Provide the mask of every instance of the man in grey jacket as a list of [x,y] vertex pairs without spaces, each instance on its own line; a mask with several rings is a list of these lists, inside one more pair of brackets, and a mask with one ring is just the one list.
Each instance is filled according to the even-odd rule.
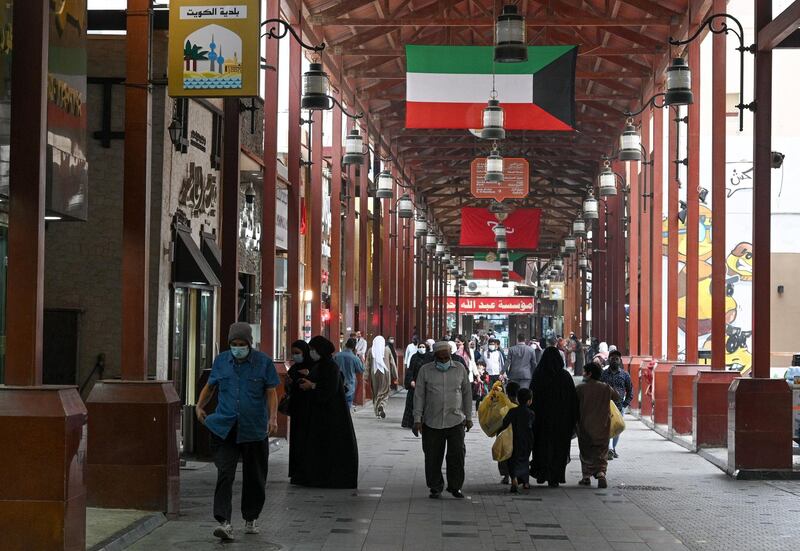
[[433,347],[435,361],[422,366],[417,376],[414,400],[414,433],[422,432],[422,443],[425,460],[426,483],[430,490],[429,498],[439,498],[444,488],[444,481],[441,470],[446,448],[447,489],[456,499],[463,499],[464,495],[461,491],[464,481],[465,451],[465,430],[469,431],[473,425],[472,418],[472,394],[468,371],[451,359],[450,344],[446,341],[439,341]]
[[520,388],[529,388],[531,383],[532,375],[537,365],[536,354],[534,350],[525,343],[525,335],[518,334],[517,344],[509,349],[506,367],[507,376],[509,380],[516,382],[520,385]]

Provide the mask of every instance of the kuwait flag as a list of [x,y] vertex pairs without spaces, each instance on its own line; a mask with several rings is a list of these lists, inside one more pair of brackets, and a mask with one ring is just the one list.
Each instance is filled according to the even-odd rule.
[[[499,280],[502,278],[501,265],[495,253],[492,252],[488,253],[477,253],[474,257],[472,279],[486,279]],[[519,282],[524,280],[526,265],[526,255],[518,253],[509,253],[509,280]]]
[[575,117],[574,96],[577,46],[529,46],[528,61],[519,63],[493,63],[493,46],[441,46],[407,45],[407,85],[406,128],[447,129],[478,129],[483,127],[482,112],[492,92],[492,75],[494,69],[497,97],[505,113],[505,129],[510,130],[572,131]]

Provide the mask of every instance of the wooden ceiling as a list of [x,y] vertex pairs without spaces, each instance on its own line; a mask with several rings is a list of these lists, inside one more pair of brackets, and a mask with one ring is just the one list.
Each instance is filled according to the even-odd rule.
[[493,36],[493,13],[500,13],[503,3],[514,3],[526,17],[530,45],[568,44],[580,46],[576,72],[576,132],[509,132],[502,146],[504,156],[526,156],[531,164],[531,191],[528,197],[514,205],[543,208],[541,252],[552,251],[568,232],[587,188],[593,184],[602,154],[611,152],[624,124],[624,111],[638,107],[661,83],[669,55],[667,39],[686,31],[690,3],[693,21],[709,9],[710,0],[555,0],[506,2],[487,0],[304,0],[304,30],[327,43],[325,62],[336,65],[330,76],[355,94],[371,121],[371,127],[381,134],[382,151],[396,159],[429,206],[437,225],[442,228],[450,245],[457,245],[460,228],[459,206],[489,205],[469,195],[469,164],[476,156],[485,155],[490,146],[465,131],[405,130],[405,44],[492,45]]

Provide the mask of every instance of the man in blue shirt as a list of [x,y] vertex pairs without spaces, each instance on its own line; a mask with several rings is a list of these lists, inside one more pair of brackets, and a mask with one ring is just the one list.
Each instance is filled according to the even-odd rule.
[[[230,522],[232,515],[232,492],[236,469],[240,456],[243,463],[243,486],[241,508],[245,523],[245,534],[259,533],[256,521],[262,511],[265,499],[265,487],[268,469],[268,434],[274,433],[277,428],[277,401],[276,388],[280,382],[272,359],[265,354],[252,348],[252,329],[248,323],[233,323],[229,330],[229,350],[221,353],[214,361],[208,382],[201,392],[196,407],[196,416],[212,433],[212,447],[218,474],[214,498],[214,517],[220,524],[214,531],[214,535],[224,541],[233,540],[233,530]],[[204,409],[215,391],[218,391],[218,404],[214,413],[207,415]]]
[[346,342],[344,350],[334,356],[334,362],[337,364],[344,379],[345,387],[345,395],[348,409],[352,409],[352,406],[357,385],[356,374],[365,372],[363,364],[356,354],[355,350],[357,343],[356,338],[349,338]]

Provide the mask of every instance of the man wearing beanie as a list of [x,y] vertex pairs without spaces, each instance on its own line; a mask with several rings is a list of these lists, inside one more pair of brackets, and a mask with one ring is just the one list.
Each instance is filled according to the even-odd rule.
[[472,426],[472,394],[468,371],[452,360],[449,341],[440,341],[433,345],[434,361],[422,366],[417,376],[414,400],[414,433],[422,432],[422,442],[425,459],[426,483],[430,490],[430,498],[439,498],[444,488],[444,481],[441,470],[446,448],[447,491],[458,499],[463,499],[462,487],[464,480],[465,452],[465,428],[468,432]]
[[[241,509],[245,522],[245,534],[258,534],[257,520],[265,503],[265,487],[268,469],[268,435],[277,430],[277,401],[276,388],[280,383],[272,358],[253,348],[252,328],[248,323],[235,323],[230,326],[228,340],[229,350],[222,352],[214,361],[208,382],[202,390],[196,406],[196,417],[210,430],[215,464],[218,471],[213,510],[214,516],[219,524],[212,533],[223,541],[233,540],[232,515],[232,490],[238,461],[241,456],[243,467],[243,483]],[[215,391],[218,395],[218,403],[215,411],[209,415],[204,410]]]

